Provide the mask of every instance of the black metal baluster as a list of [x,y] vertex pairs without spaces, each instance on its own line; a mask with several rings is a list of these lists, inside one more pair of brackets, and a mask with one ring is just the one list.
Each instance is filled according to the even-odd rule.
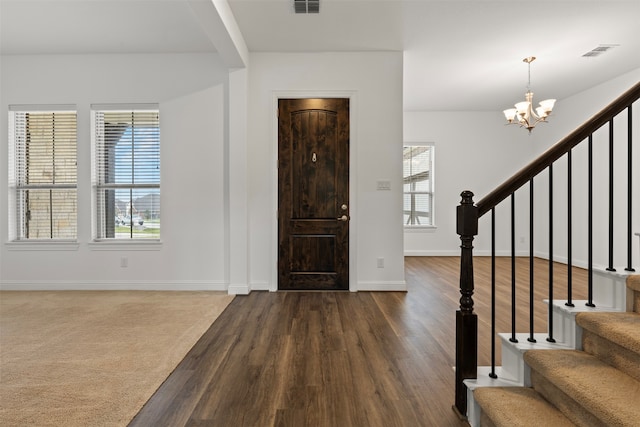
[[585,306],[594,307],[593,299],[593,134],[590,134],[588,138],[588,272],[588,300]]
[[553,163],[549,167],[549,295],[548,318],[548,323],[549,335],[547,339],[548,342],[555,342],[553,335],[553,258]]
[[530,335],[527,340],[532,343],[536,342],[534,335],[534,258],[534,182],[532,177],[530,180],[530,213],[529,248],[529,269],[530,267],[529,276],[530,298]]
[[491,373],[488,375],[492,378],[497,378],[497,374],[495,372],[496,361],[495,344],[496,336],[495,305],[496,301],[495,288],[496,282],[495,273],[496,269],[495,260],[495,207],[491,209]]
[[568,283],[567,292],[567,302],[564,304],[569,307],[574,307],[572,300],[572,152],[570,149],[567,153],[567,165],[568,169],[567,176],[568,187],[567,202],[568,227],[567,234],[567,279]]
[[515,261],[515,193],[511,193],[511,276],[511,292],[512,300],[511,298],[512,331],[512,335],[509,341],[513,343],[517,343],[516,334],[516,277],[515,272],[516,268]]
[[614,254],[613,250],[614,238],[614,206],[613,208],[614,200],[614,141],[613,118],[609,120],[609,241],[608,264],[607,271],[617,271],[613,266],[613,260]]
[[627,171],[628,175],[628,185],[627,206],[628,210],[627,215],[627,264],[626,271],[634,272],[635,270],[632,266],[632,170],[633,172],[632,163],[632,105],[629,105],[627,109],[628,117],[628,151],[627,155],[628,159]]

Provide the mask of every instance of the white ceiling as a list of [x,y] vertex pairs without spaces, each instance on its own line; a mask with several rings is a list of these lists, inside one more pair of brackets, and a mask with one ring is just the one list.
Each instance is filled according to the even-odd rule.
[[[526,89],[527,67],[521,59],[532,55],[538,58],[532,65],[532,89],[537,100],[553,97],[560,99],[640,67],[640,0],[623,1],[611,0],[505,0],[501,1],[481,0],[321,0],[320,13],[316,15],[297,15],[293,13],[293,0],[227,0],[250,52],[404,51],[404,111],[424,110],[439,111],[501,110],[522,99]],[[0,53],[5,54],[215,52],[215,47],[200,26],[189,2],[219,2],[224,0],[0,0]],[[581,56],[601,44],[619,45],[600,56],[588,59]]]

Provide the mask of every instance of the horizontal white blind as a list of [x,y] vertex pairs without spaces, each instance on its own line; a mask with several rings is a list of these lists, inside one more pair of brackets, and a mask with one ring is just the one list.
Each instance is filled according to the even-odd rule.
[[96,235],[97,239],[114,238],[144,238],[159,239],[160,202],[160,141],[159,112],[155,110],[110,110],[94,111],[95,174],[94,178],[96,195]]
[[403,152],[403,160],[404,224],[407,226],[426,226],[433,225],[433,219],[432,215],[433,209],[433,146],[405,146]]
[[430,185],[429,181],[431,176],[431,146],[412,146],[410,147],[405,147],[403,157],[403,173],[405,186],[409,184],[417,184],[415,190],[421,190],[430,191]]
[[11,151],[10,184],[15,192],[15,209],[13,225],[18,228],[13,234],[18,240],[27,239],[77,239],[77,120],[75,111],[16,111],[13,107],[10,112],[11,120],[11,142],[13,146]]

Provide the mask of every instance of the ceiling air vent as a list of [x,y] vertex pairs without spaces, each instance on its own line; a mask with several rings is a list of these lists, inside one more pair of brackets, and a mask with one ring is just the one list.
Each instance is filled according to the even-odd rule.
[[294,7],[295,13],[300,14],[315,13],[319,13],[319,6],[320,0],[294,0]]
[[600,44],[595,48],[588,52],[587,52],[581,56],[583,57],[596,57],[619,45],[615,44]]

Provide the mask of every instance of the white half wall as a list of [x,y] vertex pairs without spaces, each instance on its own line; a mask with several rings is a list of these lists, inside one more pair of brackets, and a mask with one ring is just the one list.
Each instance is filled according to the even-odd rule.
[[[249,175],[248,185],[250,261],[250,278],[253,289],[277,290],[277,173],[276,164],[277,154],[276,101],[278,97],[349,97],[351,118],[350,201],[350,290],[405,290],[403,251],[402,212],[402,52],[370,52],[366,53],[327,53],[303,54],[251,53],[250,58],[247,156]],[[391,191],[376,191],[377,180],[391,181]],[[384,268],[377,268],[377,258],[384,258]]]

